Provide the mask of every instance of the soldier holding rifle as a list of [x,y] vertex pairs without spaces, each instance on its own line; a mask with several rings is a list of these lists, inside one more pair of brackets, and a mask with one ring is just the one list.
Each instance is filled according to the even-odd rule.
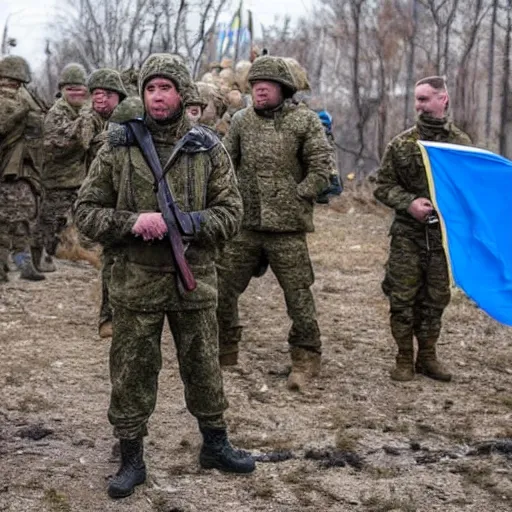
[[114,498],[127,496],[147,478],[143,457],[143,438],[147,433],[147,424],[156,402],[158,374],[162,363],[160,347],[162,329],[166,316],[173,334],[188,409],[197,418],[203,439],[200,457],[200,466],[238,473],[254,471],[254,461],[249,454],[233,449],[228,441],[223,413],[227,409],[218,357],[218,338],[216,316],[217,286],[214,259],[218,246],[235,235],[241,222],[242,203],[228,155],[214,134],[203,129],[193,133],[184,108],[192,87],[191,77],[183,62],[170,54],[156,54],[149,57],[141,68],[139,86],[146,113],[143,123],[135,121],[110,132],[110,141],[100,150],[80,191],[75,212],[77,226],[87,236],[101,243],[108,243],[114,252],[110,290],[113,309],[113,337],[110,355],[111,395],[109,419],[120,442],[122,460],[120,469],[109,485],[108,494]]

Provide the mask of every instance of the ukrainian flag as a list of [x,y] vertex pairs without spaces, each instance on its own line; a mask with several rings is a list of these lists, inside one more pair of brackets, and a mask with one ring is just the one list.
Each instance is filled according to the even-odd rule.
[[419,144],[427,173],[432,200],[440,218],[446,254],[454,284],[462,289],[475,303],[492,317],[505,324],[512,326],[512,162],[488,151],[471,147],[442,143],[422,141]]

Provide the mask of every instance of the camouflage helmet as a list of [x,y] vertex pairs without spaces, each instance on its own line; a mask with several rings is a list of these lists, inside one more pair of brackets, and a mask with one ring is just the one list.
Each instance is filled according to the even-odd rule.
[[86,72],[83,66],[79,64],[75,63],[70,63],[63,68],[60,75],[58,84],[59,90],[66,85],[81,85],[86,86]]
[[139,93],[142,98],[145,85],[151,79],[157,77],[167,78],[173,82],[181,96],[184,104],[187,102],[193,83],[191,75],[181,56],[161,53],[150,55],[143,64],[140,70],[139,81]]
[[139,71],[133,68],[129,68],[121,71],[120,76],[123,84],[129,96],[138,96],[138,87]]
[[192,106],[200,106],[203,110],[207,106],[208,102],[200,93],[198,86],[194,83],[193,83],[189,92],[188,97],[185,103],[185,107]]
[[307,71],[301,66],[297,60],[293,58],[288,57],[283,59],[288,66],[291,72],[298,91],[310,91],[311,88],[307,74]]
[[92,72],[88,79],[87,85],[90,92],[92,93],[94,89],[100,88],[113,91],[119,94],[121,102],[128,94],[122,82],[119,72],[106,68],[102,68]]
[[117,123],[121,123],[126,122],[130,120],[144,118],[144,106],[142,101],[139,97],[135,96],[131,96],[122,101],[114,110],[109,120],[110,122]]
[[276,82],[286,88],[293,94],[297,91],[297,86],[295,82],[294,77],[289,67],[283,58],[272,56],[263,56],[257,58],[252,65],[249,71],[248,80],[251,84],[256,81],[261,80]]
[[31,80],[31,75],[30,68],[26,60],[19,56],[13,56],[9,55],[4,57],[0,60],[0,78],[6,78],[25,83],[29,83]]

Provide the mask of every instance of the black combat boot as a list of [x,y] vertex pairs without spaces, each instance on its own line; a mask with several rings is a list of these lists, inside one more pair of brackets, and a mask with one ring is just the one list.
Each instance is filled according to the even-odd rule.
[[232,447],[228,439],[226,429],[201,427],[200,429],[203,436],[203,444],[200,453],[199,459],[201,467],[205,469],[218,469],[222,471],[236,473],[250,473],[254,471],[255,467],[255,462],[253,458],[249,453],[242,450],[237,450]]
[[111,498],[121,498],[129,496],[133,493],[135,486],[139,485],[145,482],[146,478],[146,470],[143,458],[143,443],[142,439],[129,440],[125,439],[120,439],[121,465],[115,477],[112,478],[108,487],[108,493]]

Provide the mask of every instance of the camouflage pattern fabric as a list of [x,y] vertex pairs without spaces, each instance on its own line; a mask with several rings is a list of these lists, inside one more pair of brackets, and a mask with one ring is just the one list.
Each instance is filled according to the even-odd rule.
[[183,105],[187,104],[190,98],[194,93],[193,82],[190,73],[183,60],[180,56],[167,54],[153,54],[145,61],[140,70],[139,77],[139,95],[143,99],[143,89],[145,85],[151,78],[158,77],[166,78],[172,81],[175,85],[183,101]]
[[42,210],[38,220],[34,236],[34,246],[40,248],[44,247],[49,255],[54,255],[59,241],[59,235],[70,222],[70,213],[74,202],[77,196],[77,189],[48,189],[45,194],[44,200],[42,204]]
[[0,109],[2,115],[0,119],[0,179],[7,180],[23,179],[30,183],[35,193],[39,195],[42,193],[41,176],[42,128],[42,111],[25,99],[25,93],[22,88],[16,90],[0,87]]
[[119,94],[119,101],[121,101],[128,96],[128,94],[123,84],[121,76],[119,72],[115,70],[107,68],[102,68],[94,71],[91,74],[88,78],[87,84],[88,88],[91,93],[97,88],[113,91]]
[[88,170],[98,151],[107,138],[106,133],[102,133],[107,129],[108,120],[103,119],[89,104],[81,108],[80,112],[80,116],[82,120],[81,138],[83,146],[86,150],[85,165],[86,170]]
[[316,114],[304,105],[294,103],[290,100],[286,100],[283,105],[269,116],[260,115],[251,107],[241,110],[233,116],[230,129],[224,140],[235,167],[244,204],[243,227],[250,230],[280,232],[296,232],[313,231],[313,203],[318,193],[325,189],[328,184],[331,170],[334,166],[334,152],[326,138],[321,122]]
[[44,121],[44,141],[45,157],[43,173],[43,182],[46,189],[66,189],[79,188],[86,174],[86,153],[90,140],[83,140],[83,132],[84,118],[79,115],[79,111],[68,104],[62,97],[51,108]]
[[99,326],[108,321],[112,321],[112,308],[110,298],[110,291],[109,293],[110,286],[112,266],[115,260],[113,252],[105,245],[102,252],[101,284],[102,290],[101,302],[99,312]]
[[21,179],[7,182],[3,181],[0,182],[0,281],[5,280],[5,268],[10,251],[20,252],[28,251],[30,247],[31,237],[37,213],[37,199],[30,185],[27,181]]
[[[80,191],[76,207],[75,219],[78,227],[85,235],[98,242],[111,247],[117,254],[113,269],[110,289],[112,304],[143,311],[155,311],[197,309],[216,305],[216,279],[214,265],[217,244],[231,238],[238,231],[242,208],[235,178],[224,149],[219,145],[209,152],[181,156],[166,177],[180,206],[187,211],[203,211],[204,222],[199,238],[191,243],[187,251],[187,258],[198,283],[196,291],[180,294],[176,293],[174,267],[168,240],[145,242],[131,234],[131,229],[138,216],[137,212],[148,211],[157,211],[157,202],[153,187],[154,177],[137,147],[112,147],[107,144],[101,148]],[[156,146],[159,154],[172,148],[172,144],[166,145],[157,140]]]
[[431,198],[426,175],[420,151],[417,144],[417,140],[425,140],[466,145],[471,145],[471,139],[447,119],[437,120],[421,117],[415,126],[397,136],[387,145],[377,177],[377,187],[374,193],[376,199],[395,210],[395,218],[391,230],[401,229],[408,233],[424,232],[425,225],[419,222],[407,213],[407,209],[412,201],[419,197]]
[[[158,372],[161,366],[160,343],[163,320],[167,316],[176,345],[187,405],[203,426],[225,427],[222,415],[227,405],[222,389],[222,380],[218,357],[218,343],[215,310],[217,298],[217,281],[214,260],[218,245],[227,241],[238,232],[242,215],[242,203],[229,157],[220,143],[211,150],[190,154],[181,154],[170,169],[165,165],[174,145],[189,128],[184,110],[171,123],[161,126],[147,118],[146,122],[155,142],[159,158],[163,162],[166,179],[180,207],[186,211],[201,211],[203,219],[198,237],[190,242],[186,256],[197,283],[195,291],[187,292],[178,284],[168,239],[145,242],[130,232],[140,212],[158,212],[153,175],[137,147],[117,146],[108,143],[101,148],[80,191],[75,207],[75,219],[78,227],[86,236],[109,247],[114,260],[109,288],[113,310],[113,335],[111,358],[112,397],[109,417],[118,437],[134,438],[145,434],[147,421],[154,408],[156,397]],[[149,65],[156,60],[150,57],[141,71],[141,76],[148,77],[154,71],[171,75],[176,65],[182,73],[182,65],[175,60],[158,56],[154,70]],[[186,77],[181,76],[182,86]]]
[[296,69],[292,69],[289,62],[280,57],[270,56],[263,56],[257,58],[253,63],[248,74],[248,78],[249,84],[259,80],[276,82],[288,89],[292,96],[298,89],[298,85],[303,85],[297,83],[297,77],[293,75]]
[[439,224],[430,224],[420,223],[406,211],[411,202],[418,197],[430,198],[426,174],[420,152],[417,143],[418,139],[470,145],[470,138],[446,119],[438,120],[420,117],[416,125],[393,139],[387,146],[377,178],[376,198],[383,203],[395,209],[395,218],[390,230],[391,238],[389,258],[386,267],[386,274],[382,287],[390,301],[390,323],[393,336],[400,346],[412,344],[413,334],[419,341],[436,340],[440,334],[442,314],[450,299],[449,278],[446,259],[442,245],[442,237]]
[[87,75],[85,69],[81,64],[75,63],[69,63],[63,68],[59,77],[58,87],[60,89],[66,85],[81,85],[86,86],[87,80]]
[[23,252],[29,250],[39,207],[41,192],[42,114],[41,110],[26,99],[23,87],[16,89],[0,87],[0,142],[0,280],[5,280],[5,266],[10,251]]
[[219,327],[219,342],[221,355],[238,351],[241,331],[238,312],[238,298],[245,290],[260,264],[263,256],[268,262],[284,292],[288,315],[293,320],[288,339],[289,345],[306,348],[320,353],[320,333],[316,317],[314,299],[310,288],[314,281],[314,276],[309,256],[305,233],[278,233],[243,230],[240,234],[225,246],[222,256],[217,263],[219,286],[219,303],[217,311]]
[[112,385],[111,399],[108,415],[110,421],[114,428],[114,436],[125,439],[137,439],[147,434],[147,422],[155,407],[157,395],[158,375],[162,365],[160,344],[163,325],[166,315],[175,343],[181,376],[184,386],[186,403],[189,410],[199,421],[201,427],[226,428],[222,415],[228,406],[223,390],[222,375],[218,360],[217,328],[214,308],[200,309],[196,311],[143,313],[116,307],[113,318],[113,335],[110,353],[110,374]]
[[419,235],[415,237],[395,235],[391,238],[390,255],[386,267],[386,274],[382,287],[385,294],[389,297],[390,303],[391,327],[393,337],[397,340],[412,340],[413,333],[418,340],[424,341],[438,339],[440,332],[442,314],[450,299],[449,277],[447,263],[441,241],[441,233],[438,227],[430,227],[428,235],[428,249],[426,238]]

